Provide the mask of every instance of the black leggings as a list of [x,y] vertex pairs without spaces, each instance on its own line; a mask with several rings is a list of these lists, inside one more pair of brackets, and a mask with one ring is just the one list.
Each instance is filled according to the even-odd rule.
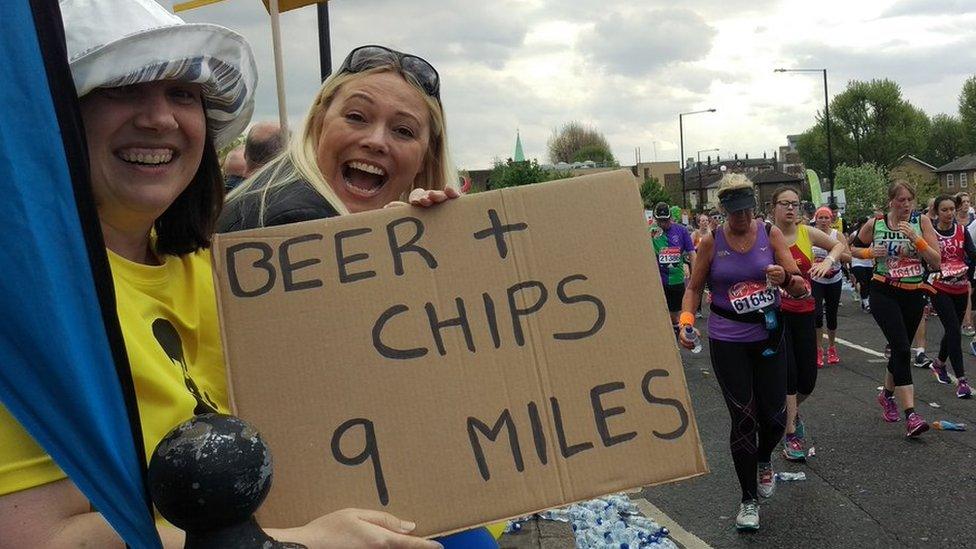
[[785,405],[786,371],[784,346],[780,345],[778,352],[769,357],[762,356],[762,351],[768,346],[766,341],[750,343],[728,342],[709,338],[711,360],[715,374],[723,393],[731,418],[730,448],[736,472],[742,492],[742,502],[757,499],[757,484],[758,462],[770,462],[772,452],[785,433]]
[[782,318],[784,325],[784,343],[787,368],[787,395],[811,395],[814,389],[817,377],[816,357],[817,345],[814,323],[814,313],[796,313],[782,312]]
[[888,372],[892,374],[895,386],[903,386],[912,385],[911,360],[911,342],[921,320],[925,302],[922,290],[908,290],[896,288],[880,282],[872,282],[870,295],[871,313],[884,334],[890,346],[890,355],[887,365]]
[[940,292],[932,299],[933,305],[944,328],[944,334],[940,343],[938,358],[943,362],[950,359],[956,377],[960,378],[965,376],[961,346],[961,326],[967,303],[967,293],[951,294]]
[[869,266],[851,266],[851,271],[857,281],[859,286],[860,298],[863,300],[868,298],[872,280],[872,275],[873,267]]
[[837,317],[842,288],[842,281],[838,281],[830,284],[824,284],[814,281],[811,283],[813,296],[816,304],[815,319],[816,328],[819,329],[823,327],[823,323],[824,309],[826,309],[827,325],[828,330],[833,331],[837,329]]

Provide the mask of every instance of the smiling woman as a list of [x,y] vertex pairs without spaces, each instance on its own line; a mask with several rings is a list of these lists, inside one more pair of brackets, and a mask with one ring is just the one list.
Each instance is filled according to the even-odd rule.
[[457,176],[449,157],[444,117],[439,97],[439,75],[426,60],[379,46],[363,46],[353,50],[336,73],[324,82],[306,116],[303,130],[294,137],[286,152],[251,177],[231,194],[218,224],[218,231],[224,232],[277,225],[381,208],[393,202],[405,201],[424,206],[458,196],[455,186]]

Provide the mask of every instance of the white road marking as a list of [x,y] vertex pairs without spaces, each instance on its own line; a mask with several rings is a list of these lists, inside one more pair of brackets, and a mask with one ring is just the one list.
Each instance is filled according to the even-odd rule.
[[658,508],[638,494],[631,493],[630,497],[633,502],[645,516],[655,521],[660,525],[667,528],[670,532],[670,537],[686,548],[691,549],[712,549],[709,545],[693,534],[687,531],[671,518]]
[[[851,342],[840,338],[835,338],[835,341],[840,344],[863,352],[876,357],[884,358],[884,353],[880,352],[874,350]],[[827,337],[825,333],[824,338]]]

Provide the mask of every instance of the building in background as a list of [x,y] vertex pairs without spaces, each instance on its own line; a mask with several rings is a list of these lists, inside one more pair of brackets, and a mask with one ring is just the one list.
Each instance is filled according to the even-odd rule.
[[961,191],[972,192],[972,187],[973,183],[976,178],[976,154],[972,154],[960,157],[934,170],[939,182],[941,189],[950,194]]

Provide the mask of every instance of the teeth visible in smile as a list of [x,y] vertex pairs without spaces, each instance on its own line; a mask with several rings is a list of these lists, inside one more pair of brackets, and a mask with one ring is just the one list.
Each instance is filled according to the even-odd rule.
[[152,153],[127,151],[120,151],[119,156],[123,161],[142,164],[153,165],[165,164],[171,161],[173,157],[173,151],[169,150],[160,150],[162,151]]
[[358,170],[368,173],[380,176],[384,176],[386,175],[384,170],[378,167],[360,162],[353,161],[348,164],[349,167]]

